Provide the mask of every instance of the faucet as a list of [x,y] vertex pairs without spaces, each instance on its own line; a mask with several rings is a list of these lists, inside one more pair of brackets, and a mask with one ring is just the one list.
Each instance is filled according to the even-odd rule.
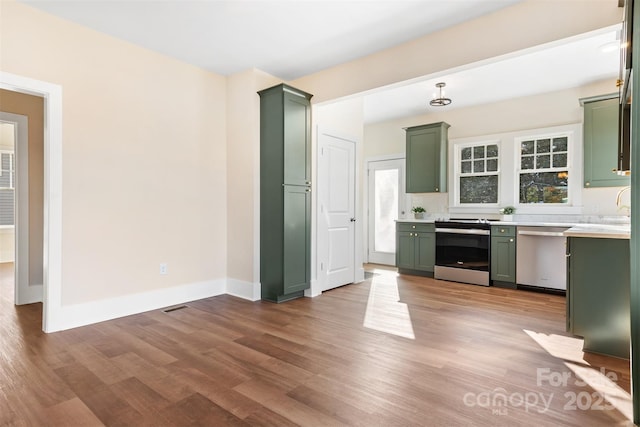
[[621,199],[624,192],[629,191],[631,187],[627,186],[618,191],[616,198],[616,205],[619,209],[626,208],[627,210],[627,216],[630,216],[630,208],[632,207],[625,205],[621,205]]

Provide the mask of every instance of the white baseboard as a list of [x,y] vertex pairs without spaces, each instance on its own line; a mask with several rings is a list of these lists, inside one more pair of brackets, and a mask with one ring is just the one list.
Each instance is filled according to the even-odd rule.
[[108,299],[73,305],[61,306],[55,319],[50,322],[47,332],[51,332],[69,329],[157,309],[200,299],[221,295],[226,292],[226,279],[201,282]]
[[253,283],[230,278],[228,278],[227,281],[226,293],[234,296],[252,301],[256,301],[261,299],[261,287],[260,283]]

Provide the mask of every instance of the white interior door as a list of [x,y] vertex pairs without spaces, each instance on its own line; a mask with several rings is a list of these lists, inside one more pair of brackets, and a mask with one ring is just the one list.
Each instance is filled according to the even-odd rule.
[[320,133],[318,138],[319,148],[319,182],[318,191],[319,213],[319,260],[320,274],[324,276],[320,286],[323,291],[354,282],[355,278],[355,228],[356,224],[355,211],[355,141],[346,139],[326,133]]
[[405,159],[389,159],[391,160],[372,161],[368,162],[368,213],[368,259],[370,263],[395,265],[396,242],[395,237],[395,221],[402,217],[405,194],[404,186],[405,178],[404,173]]

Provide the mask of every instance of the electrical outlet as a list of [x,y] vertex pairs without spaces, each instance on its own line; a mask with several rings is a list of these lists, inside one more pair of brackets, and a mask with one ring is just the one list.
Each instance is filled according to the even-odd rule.
[[163,275],[167,275],[168,273],[168,267],[167,263],[160,263],[160,274]]

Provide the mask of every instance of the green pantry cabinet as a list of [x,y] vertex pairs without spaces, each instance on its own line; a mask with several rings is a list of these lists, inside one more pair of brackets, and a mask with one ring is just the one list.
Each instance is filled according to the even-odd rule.
[[619,118],[619,100],[617,94],[596,97],[579,99],[584,109],[583,135],[584,143],[584,188],[599,187],[624,186],[630,185],[630,177],[617,175],[614,171],[618,164],[618,140]]
[[259,91],[260,99],[260,266],[261,296],[265,300],[280,302],[303,296],[304,290],[310,288],[311,214],[311,166],[310,101],[312,95],[283,84]]
[[447,152],[448,130],[450,125],[444,122],[430,124],[405,128],[406,134],[406,193],[424,193],[447,192]]
[[490,274],[493,285],[499,287],[516,288],[516,226],[495,225],[491,227],[491,255],[490,266],[491,270]]
[[419,275],[433,276],[435,261],[435,225],[431,223],[403,222],[396,222],[396,265],[400,273],[405,273]]
[[630,239],[567,237],[568,270],[567,279],[567,331],[584,338],[584,350],[629,359],[630,338]]

